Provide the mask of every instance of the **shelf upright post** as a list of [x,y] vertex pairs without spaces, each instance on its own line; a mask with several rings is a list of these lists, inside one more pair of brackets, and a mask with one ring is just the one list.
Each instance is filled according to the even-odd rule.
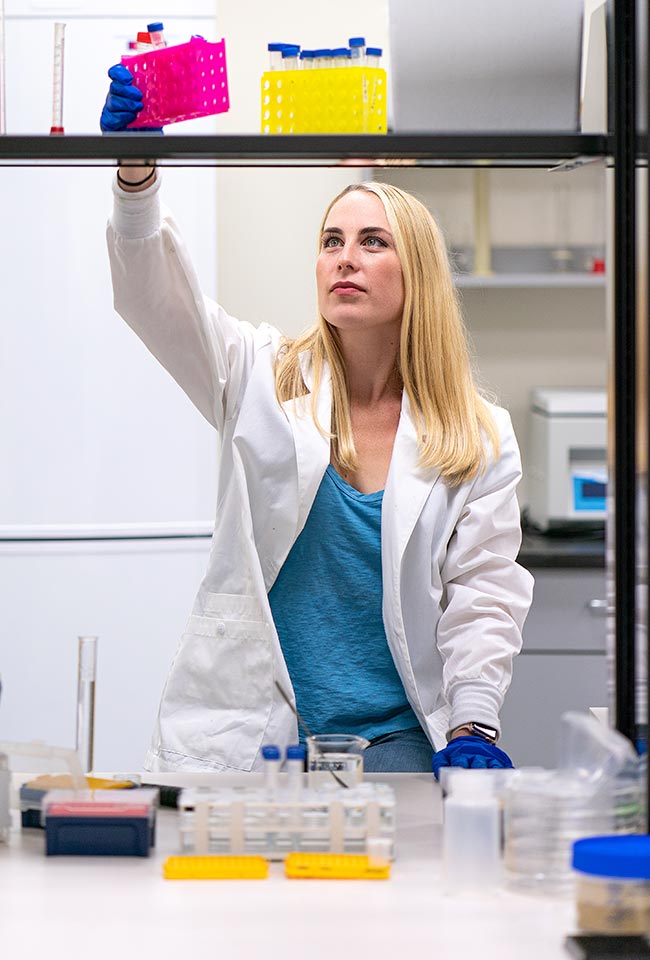
[[635,263],[636,243],[636,196],[635,173],[636,136],[636,68],[636,0],[613,0],[613,84],[608,123],[613,137],[614,171],[614,211],[613,215],[614,285],[613,356],[610,360],[610,420],[613,406],[613,477],[610,457],[610,480],[613,484],[614,517],[608,520],[608,554],[613,560],[613,620],[615,647],[615,727],[633,742],[636,738],[635,709],[636,483],[636,279]]

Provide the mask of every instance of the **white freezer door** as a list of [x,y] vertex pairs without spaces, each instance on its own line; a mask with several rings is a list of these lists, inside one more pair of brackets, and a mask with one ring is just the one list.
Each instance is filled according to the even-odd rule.
[[[0,442],[6,469],[0,470],[0,538],[50,528],[95,528],[128,524],[144,533],[166,530],[166,525],[211,528],[215,499],[216,447],[214,431],[113,310],[104,228],[110,208],[112,171],[105,167],[0,169],[0,204],[3,226],[0,236],[0,332]],[[125,40],[141,25],[141,17],[122,19],[69,17],[66,31],[64,121],[67,133],[98,132],[98,120],[108,85],[106,68],[119,59]],[[53,18],[7,17],[7,133],[46,133],[50,129]],[[192,252],[206,294],[216,296],[216,171],[189,168],[164,171],[164,199],[174,211]],[[166,19],[169,39],[186,39],[194,32],[216,40],[214,19]],[[207,118],[168,128],[197,132],[217,129],[218,118]]]

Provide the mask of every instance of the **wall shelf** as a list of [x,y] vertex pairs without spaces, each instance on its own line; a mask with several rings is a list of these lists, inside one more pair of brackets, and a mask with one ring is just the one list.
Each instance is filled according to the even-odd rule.
[[454,279],[458,288],[465,289],[500,289],[565,288],[589,288],[604,289],[606,285],[606,274],[576,273],[566,273],[497,273],[487,276],[478,276],[470,274],[457,274]]
[[11,166],[45,165],[50,166],[111,165],[120,160],[148,158],[169,165],[238,166],[338,166],[350,161],[366,166],[509,166],[513,167],[571,165],[610,156],[612,139],[606,134],[550,133],[448,134],[324,135],[165,135],[132,132],[100,135],[0,135],[0,165]]

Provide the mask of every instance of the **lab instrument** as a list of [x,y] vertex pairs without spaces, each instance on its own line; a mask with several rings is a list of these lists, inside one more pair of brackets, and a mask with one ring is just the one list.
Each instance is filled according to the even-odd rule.
[[63,119],[63,99],[64,67],[65,23],[57,22],[54,25],[53,77],[52,124],[50,134],[64,134]]
[[97,643],[97,637],[93,636],[78,637],[78,670],[77,705],[76,747],[84,772],[92,771],[94,758],[95,687],[96,683]]
[[530,444],[527,474],[529,491],[528,512],[530,522],[542,531],[594,528],[603,528],[606,512],[607,486],[607,405],[605,389],[538,388],[531,391],[529,420],[530,428]]

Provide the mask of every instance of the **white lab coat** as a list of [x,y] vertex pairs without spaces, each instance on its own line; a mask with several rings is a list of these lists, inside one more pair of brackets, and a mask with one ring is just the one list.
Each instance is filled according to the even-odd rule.
[[[316,428],[305,401],[276,402],[273,365],[281,333],[264,323],[258,328],[236,320],[202,294],[186,249],[169,214],[161,218],[157,184],[141,193],[127,194],[115,186],[115,208],[107,233],[116,309],[183,388],[220,436],[220,463],[216,519],[208,567],[167,679],[147,763],[147,769],[258,770],[263,743],[287,744],[298,739],[295,719],[275,686],[276,679],[292,700],[294,694],[266,596],[305,522],[330,458],[329,443]],[[493,407],[501,438],[501,456],[473,481],[451,489],[435,470],[419,468],[417,436],[405,395],[382,505],[383,617],[388,644],[412,708],[436,749],[444,747],[448,729],[470,719],[499,727],[498,712],[511,678],[512,660],[521,647],[521,630],[532,596],[532,576],[515,562],[520,544],[519,510],[515,492],[521,473],[519,452],[507,412]],[[330,424],[331,388],[327,371],[317,401],[320,424]],[[301,358],[305,383],[311,388],[310,357]]]

